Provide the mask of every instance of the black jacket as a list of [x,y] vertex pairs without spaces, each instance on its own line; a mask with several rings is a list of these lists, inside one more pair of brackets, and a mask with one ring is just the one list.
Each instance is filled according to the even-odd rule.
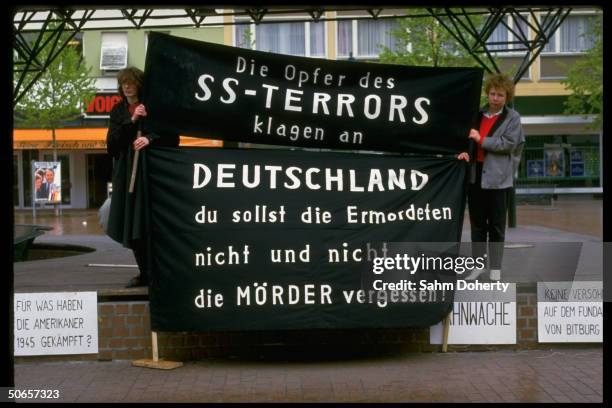
[[[132,249],[134,240],[141,240],[147,237],[147,223],[146,206],[148,189],[145,185],[148,181],[146,174],[146,151],[159,146],[166,147],[177,147],[179,143],[179,134],[159,133],[147,129],[146,120],[140,119],[141,123],[132,124],[127,102],[122,101],[113,108],[110,114],[110,122],[107,137],[107,150],[114,160],[112,185],[113,189],[109,217],[107,233],[111,238],[127,247]],[[142,126],[142,134],[150,140],[150,145],[141,151],[133,195],[128,192],[131,175],[132,163],[134,157],[132,143],[136,136],[139,126]]]
[[150,146],[178,147],[179,143],[179,134],[161,134],[147,128],[146,119],[141,119],[135,123],[132,123],[127,101],[123,100],[114,106],[110,113],[110,122],[107,135],[107,152],[115,159],[119,158],[121,151],[126,151],[135,138],[139,127],[142,126],[142,133],[151,141]]

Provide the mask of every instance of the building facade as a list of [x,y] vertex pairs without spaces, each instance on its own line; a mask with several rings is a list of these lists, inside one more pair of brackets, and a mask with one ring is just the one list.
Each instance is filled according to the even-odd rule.
[[[527,140],[518,176],[517,187],[519,193],[537,192],[537,188],[555,188],[555,193],[602,194],[602,133],[590,129],[591,117],[565,115],[563,104],[570,93],[561,82],[566,76],[569,67],[583,56],[594,42],[585,35],[597,14],[596,10],[580,10],[569,15],[546,47],[517,85],[514,107],[521,113]],[[98,208],[107,196],[107,183],[111,180],[112,162],[106,151],[105,141],[109,112],[118,100],[116,73],[125,66],[144,68],[149,29],[101,29],[84,31],[75,40],[96,81],[97,94],[82,118],[57,131],[58,158],[62,165],[62,207],[67,208]],[[393,49],[396,45],[390,32],[397,24],[391,19],[357,19],[367,16],[367,11],[326,12],[325,18],[338,18],[342,20],[315,22],[305,13],[302,21],[267,23],[288,18],[282,15],[266,17],[266,24],[255,25],[247,18],[216,16],[208,20],[219,24],[200,28],[167,27],[156,31],[187,38],[264,51],[317,58],[374,61],[378,59],[381,44]],[[50,161],[52,156],[50,131],[15,128],[13,136],[14,208],[31,208],[32,180],[31,161]],[[504,24],[499,24],[489,41],[512,41],[517,28],[511,18]],[[511,68],[523,58],[512,51],[496,53],[503,71]],[[222,143],[218,141],[181,137],[181,145],[221,147]],[[526,26],[520,28],[532,36],[533,32]]]

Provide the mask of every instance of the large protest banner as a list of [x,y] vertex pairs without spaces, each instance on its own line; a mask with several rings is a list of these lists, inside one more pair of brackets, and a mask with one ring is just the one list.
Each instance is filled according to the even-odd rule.
[[439,297],[435,292],[408,290],[391,293],[362,286],[361,271],[376,257],[384,256],[384,244],[390,242],[458,242],[463,223],[465,163],[452,158],[275,150],[224,150],[159,148],[147,150],[143,168],[148,180],[146,199],[150,206],[151,248],[153,276],[150,292],[152,330],[163,331],[307,329],[314,328],[401,327],[427,326],[437,323],[449,312],[453,301],[452,293]]
[[144,101],[148,112],[147,123],[154,129],[176,131],[183,135],[253,143],[358,150],[381,150],[395,152],[457,153],[466,150],[469,131],[477,115],[483,72],[481,68],[434,68],[318,59],[274,54],[174,37],[159,33],[150,33],[148,44],[144,86]]

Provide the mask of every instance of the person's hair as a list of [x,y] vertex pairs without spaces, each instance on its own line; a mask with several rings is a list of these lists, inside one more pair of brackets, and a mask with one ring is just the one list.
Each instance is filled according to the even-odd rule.
[[122,98],[125,98],[122,88],[122,84],[128,81],[137,84],[139,97],[141,92],[143,82],[144,74],[140,69],[133,67],[129,67],[119,71],[117,75],[118,85],[118,91]]
[[42,182],[43,177],[40,173],[36,172],[35,175],[35,179],[40,179]]
[[488,94],[491,88],[501,89],[505,90],[506,94],[506,103],[508,103],[513,99],[515,90],[515,86],[513,81],[509,77],[504,74],[491,74],[486,80],[485,85],[485,92]]
[[45,168],[45,173],[49,171],[53,174],[54,174],[54,169],[50,167],[46,169]]

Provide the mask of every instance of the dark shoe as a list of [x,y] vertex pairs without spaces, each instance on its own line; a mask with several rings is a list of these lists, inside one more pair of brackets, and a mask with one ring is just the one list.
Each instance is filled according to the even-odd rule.
[[131,279],[126,287],[126,288],[130,288],[137,287],[147,286],[147,283],[143,281],[140,275]]

